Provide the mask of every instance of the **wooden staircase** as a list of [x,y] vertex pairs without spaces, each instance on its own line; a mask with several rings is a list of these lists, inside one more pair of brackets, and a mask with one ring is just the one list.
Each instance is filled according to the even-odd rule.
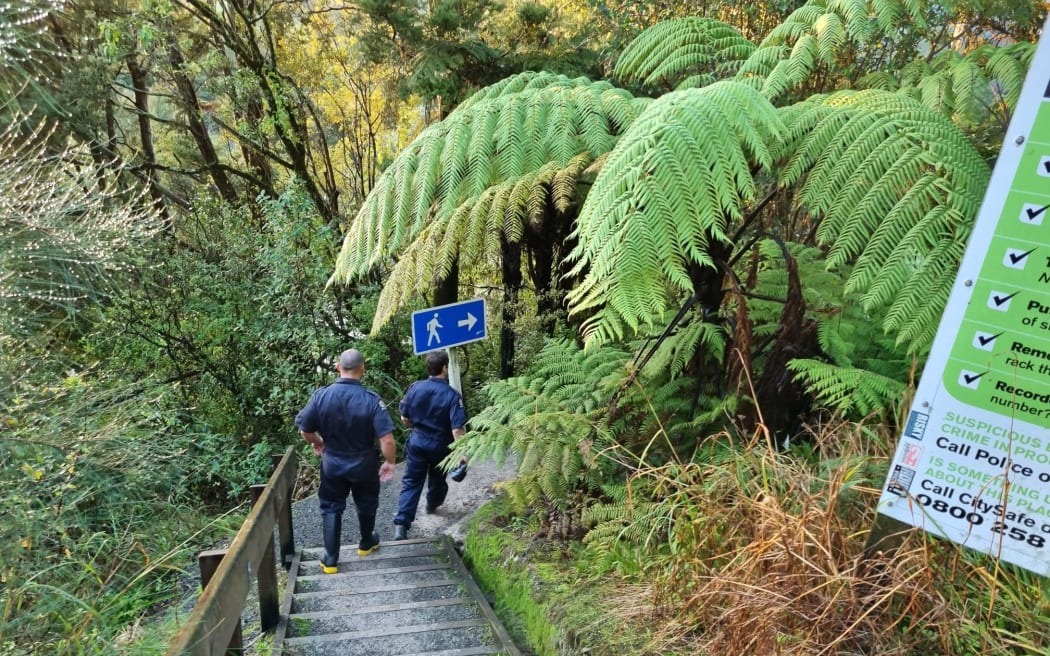
[[272,653],[295,656],[468,656],[488,654],[520,655],[447,536],[382,543],[377,551],[366,557],[357,556],[356,545],[342,545],[337,574],[325,575],[320,570],[321,549],[304,549],[292,561]]

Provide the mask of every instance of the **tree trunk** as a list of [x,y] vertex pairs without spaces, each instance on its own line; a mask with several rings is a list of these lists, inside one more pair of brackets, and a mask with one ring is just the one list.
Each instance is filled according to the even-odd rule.
[[134,104],[136,109],[142,155],[146,168],[146,183],[150,194],[153,199],[155,208],[161,216],[167,218],[167,211],[164,195],[155,183],[156,169],[156,158],[149,106],[149,94],[147,90],[146,74],[140,65],[136,56],[133,54],[128,56],[126,60],[134,91]]
[[438,306],[458,302],[459,272],[458,257],[451,265],[449,273],[442,279],[435,281],[434,300],[433,305]]
[[183,69],[185,63],[183,55],[174,35],[169,36],[169,58],[179,98],[183,106],[189,131],[201,155],[203,162],[216,186],[221,197],[228,203],[235,204],[239,201],[236,191],[222,167],[202,116],[195,88]]
[[504,379],[512,377],[514,373],[515,336],[514,329],[514,324],[517,317],[519,295],[523,280],[522,271],[522,247],[520,243],[508,241],[505,236],[500,236],[503,286],[502,323],[500,337],[500,377]]
[[571,289],[572,282],[563,279],[561,275],[561,263],[574,244],[567,238],[574,226],[574,216],[559,212],[554,208],[552,199],[548,196],[542,223],[536,225],[527,222],[524,233],[527,271],[537,297],[537,314],[541,328],[546,335],[552,336],[565,294]]

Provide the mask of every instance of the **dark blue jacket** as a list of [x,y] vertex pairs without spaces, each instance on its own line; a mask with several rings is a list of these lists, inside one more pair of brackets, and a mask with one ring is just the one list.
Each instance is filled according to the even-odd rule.
[[413,433],[431,442],[447,445],[453,441],[452,429],[463,429],[468,421],[461,394],[451,387],[446,379],[439,377],[430,377],[411,386],[399,405],[400,414],[410,420]]
[[325,450],[338,455],[353,455],[368,451],[375,452],[377,438],[392,432],[393,423],[379,395],[363,386],[359,380],[341,377],[329,386],[317,390],[307,405],[296,415],[295,424],[301,431],[318,433],[324,438]]

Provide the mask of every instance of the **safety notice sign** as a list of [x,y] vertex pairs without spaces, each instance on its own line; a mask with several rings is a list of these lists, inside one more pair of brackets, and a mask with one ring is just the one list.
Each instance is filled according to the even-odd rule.
[[1050,577],[1050,304],[1050,40],[1048,19],[964,256],[879,501],[880,513]]

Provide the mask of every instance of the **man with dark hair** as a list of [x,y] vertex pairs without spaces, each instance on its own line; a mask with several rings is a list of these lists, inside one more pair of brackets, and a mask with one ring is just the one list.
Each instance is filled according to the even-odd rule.
[[[374,530],[381,481],[389,480],[393,477],[396,449],[393,433],[393,423],[380,397],[360,383],[365,371],[364,357],[357,349],[348,349],[341,354],[336,368],[340,376],[334,383],[316,391],[307,405],[296,416],[295,423],[304,438],[321,458],[321,478],[318,491],[318,498],[322,521],[324,552],[321,562],[321,570],[327,574],[336,574],[341,540],[342,519],[348,496],[352,494],[357,511],[361,535],[358,551],[359,556],[368,556],[379,546],[379,535]],[[377,439],[385,461],[380,466],[376,448]]]
[[[432,514],[444,501],[448,491],[448,484],[439,465],[450,452],[450,444],[464,434],[467,417],[460,393],[451,387],[448,380],[448,355],[444,350],[426,354],[425,363],[428,378],[411,386],[399,405],[402,422],[412,429],[405,443],[405,467],[399,499],[399,507],[395,520],[395,540],[406,539],[417,510],[424,482],[427,482],[426,511]],[[465,458],[453,476],[454,480],[461,480],[466,470]]]

